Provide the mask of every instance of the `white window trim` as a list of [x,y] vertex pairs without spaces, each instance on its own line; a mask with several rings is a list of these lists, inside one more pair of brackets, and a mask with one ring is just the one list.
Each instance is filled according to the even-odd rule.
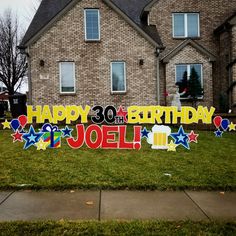
[[[203,81],[204,83],[203,74],[203,64],[199,63],[183,63],[179,64],[176,64],[175,67],[175,83],[179,82],[177,80],[177,66],[182,65],[186,65],[187,67],[187,79],[189,80],[191,72],[191,65],[200,65],[201,67],[201,83],[203,91],[204,91],[204,85]],[[199,95],[198,99],[203,99],[204,97],[204,95],[200,96]],[[190,98],[179,98],[182,100],[187,100]]]
[[[110,72],[111,88],[111,93],[114,94],[121,93],[125,93],[127,92],[126,79],[126,62],[122,61],[112,61],[110,64]],[[116,63],[120,63],[118,64],[122,63],[124,66],[124,84],[125,90],[123,91],[113,91],[113,85],[112,81],[113,83],[112,76],[112,65]]]
[[[180,13],[182,12],[178,13],[176,12],[177,13],[172,13],[172,37],[175,38],[196,38],[200,37],[200,14],[198,13]],[[194,14],[198,16],[198,35],[196,36],[188,36],[188,24],[187,15],[189,14]],[[174,16],[177,14],[183,14],[184,16],[184,27],[185,31],[183,36],[176,36],[175,33],[175,23]]]
[[[85,41],[99,41],[101,40],[100,29],[100,11],[99,9],[87,8],[88,9],[84,9],[84,27],[85,37]],[[92,11],[90,10],[95,11],[99,12],[98,13],[98,28],[99,38],[97,39],[88,39],[87,36],[87,29],[86,25],[87,27],[86,18],[86,12],[88,11]]]
[[[59,63],[59,72],[60,88],[60,94],[75,94],[76,92],[76,82],[75,67],[75,62],[71,61],[62,61],[60,62]],[[61,73],[62,75],[61,71],[62,67],[62,63],[72,63],[73,67],[73,71],[74,87],[74,91],[72,92],[63,92],[62,89],[62,85],[61,81],[62,81]]]

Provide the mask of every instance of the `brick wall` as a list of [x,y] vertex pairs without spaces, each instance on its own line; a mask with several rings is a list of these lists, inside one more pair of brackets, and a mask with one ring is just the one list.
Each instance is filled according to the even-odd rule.
[[235,12],[236,8],[236,0],[183,0],[179,1],[173,0],[159,0],[152,9],[150,13],[150,24],[156,25],[159,33],[161,37],[163,44],[167,47],[164,53],[168,53],[168,51],[177,46],[182,40],[180,39],[173,39],[172,34],[172,12],[200,12],[200,39],[197,41],[200,43],[214,54],[218,54],[218,47],[216,39],[213,34],[213,31]]
[[[194,48],[189,45],[184,48],[176,55],[170,60],[168,64],[166,64],[166,88],[169,94],[175,94],[176,90],[175,82],[175,65],[178,64],[192,64],[201,62],[202,64],[203,76],[203,82],[204,94],[203,99],[199,100],[197,104],[197,105],[201,105],[211,107],[213,102],[212,91],[212,65],[209,61],[207,57],[205,57],[201,54]],[[182,100],[182,105],[191,105],[191,103],[186,101],[187,100]],[[167,105],[171,105],[171,95],[167,100]]]
[[[232,29],[232,60],[235,60],[236,58],[236,26],[233,26]],[[236,113],[236,86],[234,86],[232,93],[232,102],[234,106],[233,112]],[[232,68],[232,82],[236,81],[236,64],[234,64]]]
[[[34,105],[40,105],[47,104],[54,105],[59,104],[63,105],[74,104],[88,105],[92,106],[96,104],[103,105],[113,104],[118,105],[122,104],[127,106],[132,105],[139,105],[156,104],[156,65],[155,48],[146,40],[122,18],[101,1],[95,0],[84,0],[79,2],[75,7],[68,12],[58,21],[34,44],[30,47],[29,52],[31,60],[32,78],[32,96]],[[84,8],[99,8],[101,16],[101,41],[97,43],[86,43],[84,40]],[[59,79],[59,61],[68,61],[75,61],[76,71],[76,95],[64,95],[60,94]],[[110,62],[114,60],[122,60],[126,62],[127,82],[127,93],[123,95],[111,95]],[[39,64],[40,60],[45,60],[45,66],[40,68]],[[144,66],[139,66],[139,60],[144,58]],[[44,80],[40,80],[40,75],[45,76],[50,78]]]
[[[229,17],[233,14],[236,9],[236,0],[183,0],[179,1],[173,0],[159,0],[154,6],[151,11],[149,19],[151,24],[156,25],[159,33],[161,37],[162,41],[166,48],[162,55],[163,56],[174,48],[184,40],[182,39],[173,39],[172,34],[172,12],[200,12],[200,38],[196,39],[198,43],[217,56],[219,55],[219,42],[215,36],[214,37],[213,31],[220,25]],[[222,89],[222,84],[224,85],[226,83],[222,82],[220,67],[222,62],[222,58],[218,57],[217,61],[213,65],[213,94],[214,106],[219,109],[219,95]],[[165,78],[161,78],[162,82]]]
[[[234,65],[230,67],[228,67],[229,64],[236,59],[236,26],[233,26],[233,27],[223,32],[219,35],[219,39],[220,51],[219,57],[220,65],[220,73],[221,79],[219,85],[223,95],[228,96],[230,108],[234,105],[236,105],[236,87],[232,88],[234,89],[228,93],[228,89],[235,80],[236,82],[236,65]],[[234,108],[234,112],[236,113],[236,108]]]
[[226,69],[228,65],[231,61],[231,33],[227,31],[221,34],[219,40],[219,64],[220,68],[219,72],[220,78],[218,81],[215,81],[215,85],[219,88],[220,94],[220,102],[219,107],[220,105],[220,110],[225,112],[229,109],[228,105],[223,103],[230,101],[228,102],[231,103],[230,99],[228,95],[227,91],[231,83],[230,80],[230,71]]

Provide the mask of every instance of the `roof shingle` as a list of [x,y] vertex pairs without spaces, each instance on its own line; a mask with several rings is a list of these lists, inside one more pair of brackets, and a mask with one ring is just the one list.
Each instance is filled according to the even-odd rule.
[[[23,39],[21,43],[20,47],[25,47],[28,42],[42,29],[54,18],[69,4],[75,0],[42,0],[42,1]],[[138,27],[148,35],[156,42],[162,47],[162,43],[160,39],[159,35],[155,26],[148,26],[146,22],[141,21],[140,17],[144,8],[151,0],[111,0],[111,2],[130,18]]]

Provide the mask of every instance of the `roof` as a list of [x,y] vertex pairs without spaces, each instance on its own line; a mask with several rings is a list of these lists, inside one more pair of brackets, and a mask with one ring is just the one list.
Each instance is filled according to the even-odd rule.
[[220,34],[226,30],[231,28],[233,24],[234,26],[236,23],[236,10],[230,17],[225,20],[223,24],[222,24],[214,30],[214,34]]
[[42,0],[42,1],[31,23],[24,36],[20,46],[24,47],[26,43],[34,36],[45,26],[63,9],[71,2],[74,0]]
[[[21,43],[20,47],[24,47],[28,46],[29,41],[42,31],[51,22],[56,19],[59,14],[70,9],[73,5],[73,3],[75,4],[78,2],[75,0],[42,0],[42,1],[23,39]],[[107,1],[105,0],[103,1],[115,8],[119,9],[137,28],[141,31],[141,33],[145,34],[149,37],[161,47],[162,47],[162,43],[158,33],[156,27],[151,25],[149,27],[147,24],[147,20],[141,20],[141,16],[144,8],[152,1],[150,0],[113,0]]]
[[164,63],[168,63],[172,57],[173,58],[176,55],[184,48],[188,45],[190,45],[197,50],[202,54],[208,57],[209,59],[209,61],[215,61],[216,59],[216,57],[210,52],[201,45],[195,41],[194,41],[191,39],[187,39],[181,43],[166,55],[162,58],[162,60]]

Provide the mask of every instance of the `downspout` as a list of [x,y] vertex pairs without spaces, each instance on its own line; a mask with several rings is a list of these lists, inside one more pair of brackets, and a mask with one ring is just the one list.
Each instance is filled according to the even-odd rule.
[[156,59],[156,78],[157,76],[156,81],[157,81],[156,83],[157,101],[157,105],[160,105],[160,67],[159,62],[160,62],[159,58],[160,54],[160,49],[158,48],[156,48],[156,53],[155,51]]
[[31,65],[29,53],[27,51],[26,56],[27,54],[28,69],[28,87],[29,91],[28,92],[29,96],[28,101],[29,105],[33,105],[32,98],[32,86],[31,71]]

